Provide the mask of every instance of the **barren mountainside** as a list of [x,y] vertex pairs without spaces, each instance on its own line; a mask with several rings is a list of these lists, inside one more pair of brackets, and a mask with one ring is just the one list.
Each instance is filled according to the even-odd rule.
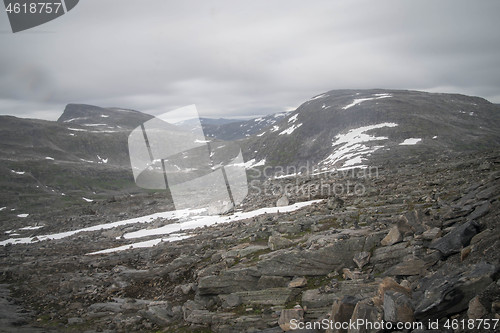
[[[201,119],[208,143],[219,148],[234,142],[243,148],[249,193],[242,203],[218,215],[202,209],[176,210],[166,192],[141,189],[134,184],[126,140],[132,130],[153,117],[133,110],[69,104],[57,122],[1,116],[0,123],[0,268],[0,332],[255,332],[268,333],[290,331],[297,322],[305,329],[296,332],[469,332],[469,328],[456,325],[473,323],[475,332],[497,331],[500,314],[500,148],[500,107],[483,99],[461,95],[375,89],[371,90],[334,90],[315,96],[293,111],[244,121]],[[402,330],[390,325],[382,329],[324,327],[320,323],[340,323],[359,320],[377,323],[421,325]]]

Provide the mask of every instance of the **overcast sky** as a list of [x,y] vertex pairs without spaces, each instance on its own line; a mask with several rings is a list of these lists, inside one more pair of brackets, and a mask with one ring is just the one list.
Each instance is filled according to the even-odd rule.
[[332,1],[275,0],[255,1],[82,0],[74,9],[61,17],[44,25],[16,34],[11,33],[6,12],[0,13],[0,114],[56,120],[68,102],[129,108],[153,114],[159,114],[194,102],[202,116],[243,117],[272,113],[295,108],[312,96],[334,89],[389,88],[461,93],[483,97],[500,104],[500,0],[468,1],[421,1]]

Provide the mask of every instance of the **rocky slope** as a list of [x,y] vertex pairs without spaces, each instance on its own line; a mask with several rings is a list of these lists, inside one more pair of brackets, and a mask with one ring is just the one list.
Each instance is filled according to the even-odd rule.
[[[206,216],[195,210],[176,212],[164,193],[143,191],[133,185],[126,143],[129,131],[151,117],[134,111],[69,105],[57,123],[2,117],[0,148],[2,193],[0,252],[0,303],[3,309],[0,319],[5,331],[120,332],[280,332],[292,328],[292,319],[311,326],[325,319],[341,322],[363,319],[373,322],[421,322],[426,328],[385,331],[424,332],[436,319],[440,331],[446,331],[446,324],[472,322],[475,331],[492,331],[478,324],[500,319],[499,244],[500,192],[499,117],[498,106],[476,97],[387,90],[351,91],[332,91],[312,99],[290,114],[258,120],[218,125],[221,135],[244,137],[250,128],[256,134],[238,142],[244,149],[248,169],[249,195],[237,210],[224,216]],[[313,167],[285,170],[281,176],[266,173],[266,166],[302,166],[308,163]],[[302,332],[343,331],[319,327]],[[466,332],[470,329],[458,326],[447,331]],[[349,332],[381,331],[351,328]]]
[[[440,329],[444,330],[447,320],[498,319],[500,315],[499,254],[500,156],[496,154],[457,155],[449,153],[431,162],[414,163],[410,160],[383,166],[369,175],[359,170],[313,177],[274,179],[261,184],[261,190],[271,194],[275,188],[289,185],[310,188],[311,192],[289,191],[289,203],[317,199],[313,203],[295,211],[256,215],[251,218],[186,231],[192,238],[172,242],[164,241],[152,247],[125,250],[136,241],[122,236],[138,230],[153,229],[175,222],[169,219],[158,218],[148,223],[126,225],[107,230],[81,232],[65,238],[30,244],[8,245],[0,248],[3,271],[2,282],[9,284],[13,296],[35,313],[29,326],[70,332],[120,331],[279,332],[289,328],[291,318],[311,324],[326,318],[338,321],[360,318],[373,321],[404,322],[439,320]],[[131,205],[125,199],[92,204],[97,215],[94,223],[115,219],[113,212]],[[246,204],[247,209],[274,205],[281,194],[264,196],[253,192]],[[344,185],[344,192],[336,191],[337,195],[320,190],[317,184]],[[124,251],[91,255],[87,254],[124,245]],[[47,234],[51,230],[38,229],[27,231],[31,237]]]

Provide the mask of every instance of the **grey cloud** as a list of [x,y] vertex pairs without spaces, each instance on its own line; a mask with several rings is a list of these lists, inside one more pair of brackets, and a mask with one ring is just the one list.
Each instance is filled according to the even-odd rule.
[[[62,109],[50,111],[57,106],[75,102],[132,108],[155,114],[195,102],[202,114],[217,116],[242,116],[282,111],[326,90],[345,88],[389,88],[435,90],[441,87],[450,91],[482,96],[500,103],[498,90],[500,83],[500,23],[497,18],[500,7],[499,1],[417,1],[413,2],[391,1],[271,1],[175,1],[153,0],[147,1],[84,0],[68,14],[43,26],[17,34],[1,33],[0,37],[2,48],[0,55],[0,113],[56,119]],[[0,15],[0,29],[8,30],[6,15]]]

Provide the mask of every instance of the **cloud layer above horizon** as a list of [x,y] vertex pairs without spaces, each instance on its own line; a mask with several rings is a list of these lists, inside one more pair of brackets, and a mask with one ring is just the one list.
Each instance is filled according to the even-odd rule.
[[14,34],[10,32],[6,13],[0,13],[0,114],[56,120],[67,103],[79,103],[130,108],[153,114],[158,114],[189,104],[195,104],[202,115],[214,117],[249,117],[296,108],[310,97],[332,89],[390,88],[460,93],[479,96],[500,104],[500,2],[487,0],[478,2],[449,0],[445,1],[308,1],[164,1],[85,0],[64,16],[37,28]]

